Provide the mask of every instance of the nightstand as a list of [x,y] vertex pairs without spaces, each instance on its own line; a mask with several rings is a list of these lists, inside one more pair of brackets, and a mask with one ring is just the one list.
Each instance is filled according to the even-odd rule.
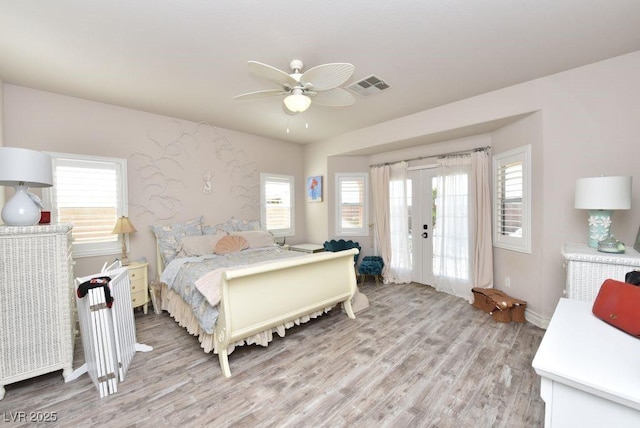
[[148,287],[148,262],[134,262],[126,266],[128,270],[131,284],[131,291],[132,305],[134,309],[143,305],[143,311],[146,315],[148,311],[149,294]]

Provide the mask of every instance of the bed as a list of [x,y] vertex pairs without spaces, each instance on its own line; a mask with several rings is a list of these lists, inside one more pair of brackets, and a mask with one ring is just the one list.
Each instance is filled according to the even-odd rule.
[[309,254],[289,251],[275,245],[270,233],[259,230],[258,223],[233,220],[214,226],[201,225],[202,217],[187,222],[161,226],[152,226],[157,242],[158,281],[153,288],[160,287],[157,303],[161,309],[166,311],[191,334],[197,336],[204,351],[217,353],[224,377],[231,377],[228,356],[238,346],[246,344],[268,345],[275,333],[283,337],[287,328],[304,323],[329,311],[341,303],[348,317],[355,318],[351,302],[357,290],[353,259],[358,250]]

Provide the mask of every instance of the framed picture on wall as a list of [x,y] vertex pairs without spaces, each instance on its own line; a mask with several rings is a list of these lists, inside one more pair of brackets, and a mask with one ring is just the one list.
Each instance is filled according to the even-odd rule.
[[636,238],[635,243],[633,248],[637,251],[640,252],[640,230],[639,228]]
[[306,187],[307,195],[307,202],[322,202],[322,176],[313,176],[307,178],[307,183]]

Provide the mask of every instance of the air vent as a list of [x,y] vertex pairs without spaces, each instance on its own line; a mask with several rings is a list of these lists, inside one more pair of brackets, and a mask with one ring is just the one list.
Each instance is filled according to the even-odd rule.
[[378,93],[391,87],[382,79],[374,75],[372,75],[348,86],[347,89],[351,90],[351,91],[364,97],[374,94]]

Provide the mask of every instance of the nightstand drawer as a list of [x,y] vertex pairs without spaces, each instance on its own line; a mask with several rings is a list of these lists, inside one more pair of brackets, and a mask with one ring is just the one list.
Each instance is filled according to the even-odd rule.
[[147,303],[147,297],[146,290],[144,290],[131,294],[132,304],[133,307],[135,308],[142,305]]
[[144,291],[146,290],[147,286],[145,282],[144,278],[142,278],[135,280],[131,279],[131,293],[134,294],[137,292]]
[[131,282],[132,282],[138,279],[144,279],[146,271],[146,264],[145,266],[139,267],[130,267],[129,270],[129,275]]

